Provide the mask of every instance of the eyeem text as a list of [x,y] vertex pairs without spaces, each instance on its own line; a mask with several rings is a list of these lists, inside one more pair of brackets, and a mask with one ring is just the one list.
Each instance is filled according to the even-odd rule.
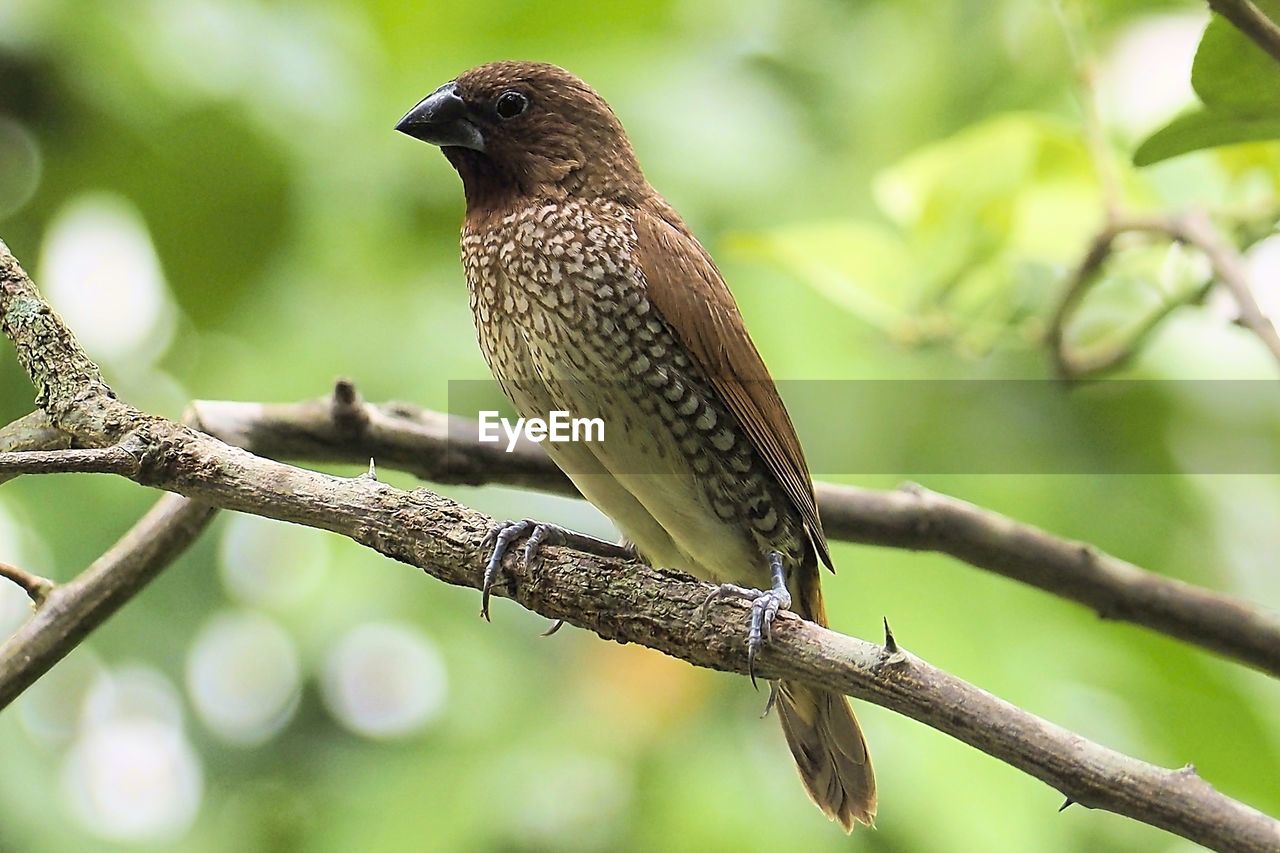
[[514,422],[494,410],[479,411],[478,441],[486,443],[498,443],[506,439],[506,452],[512,453],[521,436],[536,443],[547,441],[554,443],[589,441],[603,441],[605,424],[602,418],[573,417],[569,411],[552,410],[547,418],[517,418]]

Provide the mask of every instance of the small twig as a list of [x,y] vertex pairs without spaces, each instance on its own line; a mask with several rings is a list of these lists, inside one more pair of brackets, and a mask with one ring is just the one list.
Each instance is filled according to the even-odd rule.
[[215,514],[215,509],[172,494],[163,496],[146,515],[111,548],[74,579],[45,591],[46,599],[31,618],[0,646],[0,709],[4,708],[143,588],[195,540]]
[[0,452],[15,452],[39,450],[57,450],[69,448],[71,444],[71,436],[53,426],[45,412],[36,410],[0,429]]
[[1208,0],[1208,4],[1212,10],[1225,18],[1278,62],[1280,62],[1280,27],[1259,10],[1250,0]]
[[1069,279],[1049,325],[1046,340],[1058,376],[1070,380],[1079,379],[1113,367],[1132,357],[1138,343],[1149,334],[1157,323],[1177,307],[1203,295],[1204,289],[1191,290],[1182,300],[1172,300],[1146,319],[1126,342],[1100,354],[1086,358],[1072,353],[1065,340],[1066,328],[1086,294],[1096,282],[1107,261],[1114,252],[1117,239],[1127,233],[1140,233],[1186,244],[1200,251],[1209,262],[1214,282],[1227,288],[1239,307],[1241,324],[1255,335],[1275,358],[1280,362],[1280,334],[1254,298],[1240,253],[1220,236],[1205,214],[1193,211],[1181,215],[1147,216],[1120,214],[1102,227],[1092,240],[1084,256]]
[[[71,447],[71,436],[53,426],[48,417],[43,411],[36,410],[0,429],[0,453],[23,452],[42,450],[61,450]],[[0,485],[19,475],[0,473]]]
[[1238,306],[1241,324],[1261,340],[1274,357],[1280,362],[1280,337],[1273,323],[1264,313],[1254,297],[1242,257],[1238,251],[1222,237],[1203,213],[1191,212],[1183,216],[1173,218],[1168,224],[1168,231],[1174,238],[1197,248],[1209,261],[1216,279],[1228,289]]
[[1087,147],[1101,190],[1105,220],[1109,224],[1115,222],[1120,215],[1123,198],[1117,161],[1108,142],[1099,102],[1097,80],[1097,63],[1088,43],[1083,22],[1072,19],[1065,8],[1062,0],[1055,0],[1053,6],[1080,84],[1079,97]]
[[24,474],[102,473],[131,477],[137,474],[140,464],[138,457],[121,444],[103,448],[77,449],[0,453],[0,478],[7,479]]
[[0,561],[0,577],[7,579],[22,588],[31,600],[34,607],[40,608],[57,586],[53,581],[6,563]]

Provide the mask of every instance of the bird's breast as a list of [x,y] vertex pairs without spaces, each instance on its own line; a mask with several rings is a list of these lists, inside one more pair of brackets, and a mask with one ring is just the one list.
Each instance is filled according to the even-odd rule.
[[463,255],[480,346],[496,379],[523,417],[546,417],[553,409],[605,420],[604,443],[549,447],[552,457],[655,563],[682,568],[709,578],[757,583],[766,580],[742,573],[765,569],[761,551],[776,548],[800,560],[805,543],[802,524],[742,429],[650,301],[636,258],[635,234],[626,211],[614,205],[588,206],[573,203],[530,206],[486,227],[464,230]]

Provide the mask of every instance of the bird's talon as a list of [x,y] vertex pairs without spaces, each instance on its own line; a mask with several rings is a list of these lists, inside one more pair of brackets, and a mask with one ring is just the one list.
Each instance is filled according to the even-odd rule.
[[768,716],[777,701],[780,689],[777,681],[769,681],[770,692],[763,711],[761,715],[762,719]]
[[508,521],[495,525],[486,535],[481,544],[482,550],[492,549],[485,570],[481,586],[482,598],[481,615],[486,621],[490,621],[489,606],[492,588],[501,570],[501,564],[512,542],[529,530],[533,523],[527,520],[517,522]]
[[772,587],[768,590],[743,587],[727,583],[719,585],[708,594],[702,605],[703,610],[713,601],[724,598],[735,598],[751,602],[751,611],[748,633],[748,671],[753,687],[758,687],[755,671],[755,660],[758,652],[763,645],[772,639],[774,619],[780,610],[791,608],[791,597],[785,586],[785,574],[781,554],[775,551],[769,554]]
[[526,519],[519,521],[507,521],[496,525],[486,534],[481,544],[482,550],[491,550],[482,584],[482,603],[481,614],[487,621],[489,617],[488,607],[491,590],[501,571],[502,561],[513,542],[528,533],[528,539],[523,550],[524,561],[529,569],[537,569],[542,563],[541,550],[544,545],[566,545],[588,553],[610,558],[633,559],[635,550],[629,546],[621,546],[586,535],[566,530],[556,525],[540,523],[532,519]]

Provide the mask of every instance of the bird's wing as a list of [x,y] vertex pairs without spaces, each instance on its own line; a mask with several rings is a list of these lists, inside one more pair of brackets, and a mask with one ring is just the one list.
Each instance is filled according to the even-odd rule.
[[820,520],[810,475],[795,429],[775,385],[747,331],[735,301],[711,257],[674,214],[667,216],[641,208],[634,213],[638,261],[646,281],[648,298],[716,388],[801,515],[815,551],[823,563],[834,570]]

